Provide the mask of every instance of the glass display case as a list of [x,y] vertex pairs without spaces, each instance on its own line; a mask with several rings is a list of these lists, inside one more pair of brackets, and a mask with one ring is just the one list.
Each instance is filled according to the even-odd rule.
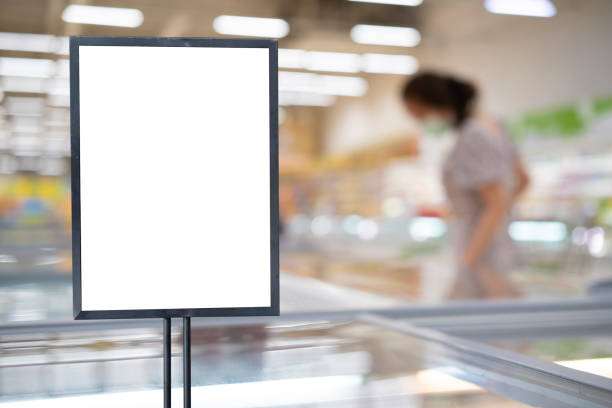
[[[449,312],[413,309],[385,309],[379,313],[347,312],[296,313],[275,318],[194,319],[192,330],[192,399],[196,406],[234,407],[552,407],[607,407],[612,399],[612,380],[508,350],[501,340],[485,344],[424,327],[452,319]],[[106,406],[121,407],[142,407],[162,404],[161,323],[154,320],[130,321],[99,321],[46,324],[14,324],[3,328],[0,338],[0,406],[9,408]],[[181,332],[177,326],[172,335],[174,372],[180,372]],[[174,376],[173,406],[181,406],[181,376]],[[468,326],[479,317],[486,320],[491,314],[473,312],[471,319],[454,318]],[[414,326],[411,321],[420,321],[421,327]]]

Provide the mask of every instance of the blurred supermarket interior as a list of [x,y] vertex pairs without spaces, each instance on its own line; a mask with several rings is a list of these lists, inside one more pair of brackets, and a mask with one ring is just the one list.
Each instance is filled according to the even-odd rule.
[[[256,323],[226,321],[194,323],[194,399],[218,406],[382,407],[405,406],[434,407],[609,406],[612,378],[612,99],[612,2],[605,0],[107,0],[1,0],[0,5],[0,406],[116,406],[131,398],[130,407],[159,402],[161,331],[156,322],[109,322],[87,325],[70,322],[72,312],[68,37],[72,35],[198,37],[271,37],[279,39],[279,116],[281,240],[281,312],[290,323],[264,319]],[[455,278],[454,255],[450,245],[452,215],[441,184],[440,165],[455,141],[452,132],[430,135],[405,111],[400,91],[407,78],[424,68],[448,72],[474,80],[481,92],[479,107],[506,123],[531,175],[530,187],[517,204],[508,231],[519,249],[521,262],[509,275],[522,296],[509,300],[469,299],[450,304],[447,295]],[[423,328],[463,339],[465,351],[474,346],[472,361]],[[283,386],[301,391],[272,398],[268,392]],[[159,184],[159,195],[182,195],[171,186]],[[487,359],[497,360],[498,376],[486,373]],[[563,380],[564,398],[551,392]],[[239,235],[241,226],[227,219],[227,226]],[[577,389],[594,389],[584,402]],[[508,361],[523,364],[521,374]],[[537,378],[540,390],[528,387]]]

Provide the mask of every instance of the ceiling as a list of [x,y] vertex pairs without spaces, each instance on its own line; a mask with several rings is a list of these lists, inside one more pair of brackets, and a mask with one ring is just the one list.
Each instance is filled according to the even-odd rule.
[[349,43],[349,28],[356,24],[368,24],[410,26],[418,28],[420,7],[408,7],[351,2],[344,0],[195,0],[134,0],[77,2],[83,4],[117,7],[134,8],[141,10],[144,15],[144,23],[138,28],[125,28],[71,24],[62,21],[61,14],[66,6],[75,2],[64,0],[3,0],[0,4],[0,31],[32,33],[46,33],[58,35],[122,35],[155,36],[219,36],[213,31],[212,22],[215,17],[222,14],[282,18],[288,21],[291,27],[290,35],[280,41],[280,46],[287,46],[301,38],[306,38],[325,31],[336,38],[343,38]]
[[[416,57],[425,65],[454,56],[452,48],[467,43],[473,46],[476,54],[481,44],[488,42],[490,47],[500,46],[494,41],[501,35],[541,36],[545,31],[549,34],[570,28],[573,17],[584,5],[568,0],[553,0],[560,11],[556,19],[518,18],[491,14],[484,9],[482,0],[425,0],[419,7],[409,7],[353,2],[346,0],[104,0],[1,0],[0,5],[0,32],[51,34],[61,38],[73,35],[198,37],[221,37],[213,29],[213,18],[223,14],[231,15],[282,18],[290,24],[290,33],[279,41],[279,47],[323,51],[363,53],[408,54]],[[11,147],[6,141],[7,137],[24,136],[24,141],[32,135],[14,129],[37,129],[29,143],[37,137],[63,139],[66,152],[68,144],[68,118],[67,91],[63,97],[63,103],[56,103],[44,92],[37,96],[45,101],[44,115],[37,119],[18,119],[7,114],[7,100],[12,97],[33,96],[5,90],[3,102],[0,106],[0,174],[2,170],[2,153]],[[143,25],[135,28],[128,28],[66,23],[61,17],[63,11],[69,4],[81,4],[139,9],[144,15]],[[357,44],[350,39],[350,28],[357,24],[368,24],[413,27],[420,31],[422,40],[418,47],[410,48]],[[61,62],[68,58],[67,53],[47,53],[0,50],[0,57],[42,58]],[[374,77],[359,73],[369,81],[387,81],[384,75]],[[608,0],[590,0],[603,10]],[[57,80],[67,89],[67,78],[65,74]],[[516,44],[518,48],[529,44]],[[561,28],[552,29],[555,24]]]

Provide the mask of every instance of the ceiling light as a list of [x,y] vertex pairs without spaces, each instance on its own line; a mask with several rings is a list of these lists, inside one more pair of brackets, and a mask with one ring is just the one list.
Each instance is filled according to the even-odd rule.
[[298,69],[303,68],[303,59],[305,51],[297,49],[278,49],[278,68],[287,68]]
[[69,55],[69,38],[67,37],[59,37],[57,38],[56,39],[56,54],[63,55]]
[[69,60],[65,59],[61,59],[63,60],[58,60],[56,63],[56,73],[57,77],[64,78],[69,78]]
[[317,106],[324,107],[331,106],[335,101],[335,96],[330,95],[302,92],[279,92],[279,105],[288,106]]
[[420,43],[421,38],[420,34],[416,29],[408,27],[401,27],[366,25],[359,24],[353,27],[350,32],[351,39],[355,42],[362,44],[385,45],[394,46],[413,47]]
[[349,96],[358,97],[364,95],[368,88],[368,84],[364,79],[357,77],[326,75],[321,75],[310,73],[279,71],[279,91],[313,93],[328,95]]
[[55,51],[55,37],[51,35],[37,34],[12,33],[6,32],[2,32],[0,35],[0,49],[3,50],[22,51],[29,52],[40,52],[47,53]]
[[86,24],[125,27],[137,27],[141,25],[143,21],[143,14],[139,9],[106,7],[82,5],[68,5],[62,13],[62,20],[69,23]]
[[317,51],[309,51],[298,49],[279,49],[278,60],[278,68],[305,69],[315,71],[345,72],[354,73],[361,71],[371,73],[408,75],[414,73],[418,68],[418,62],[416,58],[406,55],[379,54],[371,53],[360,55],[352,53],[327,52]]
[[395,5],[404,6],[417,6],[421,4],[422,4],[423,0],[349,0],[347,1],[356,2],[372,3],[379,4]]
[[487,11],[498,14],[504,14],[528,16],[539,17],[553,17],[556,13],[556,9],[553,3],[549,0],[485,0],[484,5]]
[[5,76],[14,76],[29,77],[48,78],[55,72],[55,65],[53,61],[46,59],[20,58],[0,58],[0,75]]
[[315,51],[307,53],[304,59],[304,67],[309,70],[318,71],[343,72],[354,73],[359,72],[359,58],[358,54],[333,52],[320,52]]
[[370,73],[391,74],[407,75],[412,74],[418,70],[418,62],[416,58],[406,55],[371,54],[363,54],[361,58],[361,67],[362,71]]
[[217,33],[227,35],[235,35],[261,37],[280,38],[285,37],[289,32],[289,25],[285,20],[273,18],[265,18],[237,16],[222,15],[215,18],[213,22],[213,28]]

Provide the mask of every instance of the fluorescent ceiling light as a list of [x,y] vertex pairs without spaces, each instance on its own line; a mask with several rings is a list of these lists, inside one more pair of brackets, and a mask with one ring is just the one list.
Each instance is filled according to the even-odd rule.
[[498,14],[504,14],[528,16],[539,17],[553,17],[556,13],[556,8],[550,0],[485,0],[484,5],[487,11]]
[[306,52],[304,50],[294,49],[278,49],[278,64],[279,68],[283,68],[298,69],[303,68],[303,58]]
[[106,7],[82,5],[68,5],[62,13],[62,18],[65,22],[72,23],[110,26],[127,27],[137,27],[141,25],[143,21],[143,14],[139,9]]
[[315,106],[324,107],[331,106],[335,101],[335,97],[331,95],[301,92],[279,92],[279,104],[285,106]]
[[56,39],[56,53],[60,55],[69,55],[69,38],[67,37],[59,37],[57,38]]
[[378,54],[373,53],[360,55],[349,53],[310,51],[295,49],[279,49],[279,68],[304,69],[315,71],[344,72],[353,73],[361,71],[370,73],[393,74],[399,74],[404,75],[414,73],[418,68],[418,60],[412,56],[402,55]]
[[361,58],[361,67],[362,71],[369,73],[394,74],[407,75],[412,74],[417,71],[419,65],[417,59],[411,56],[403,55],[373,54],[363,54]]
[[4,50],[30,52],[53,53],[61,55],[68,55],[69,53],[68,37],[56,37],[52,35],[42,34],[20,33],[0,32],[0,50]]
[[308,93],[312,93],[328,95],[349,96],[358,97],[364,95],[368,88],[368,84],[364,79],[357,77],[340,76],[330,75],[321,75],[309,73],[293,72],[279,71],[279,91]]
[[58,60],[56,63],[56,73],[57,77],[64,78],[69,78],[69,60],[67,59],[61,59],[63,60]]
[[0,35],[0,49],[3,50],[22,51],[29,52],[43,52],[45,53],[54,52],[56,47],[55,37],[51,35],[37,34],[11,33],[7,32],[2,32]]
[[392,46],[413,47],[420,43],[421,38],[420,33],[416,29],[409,27],[401,27],[366,25],[359,24],[353,27],[350,32],[351,39],[355,42],[362,44],[385,45]]
[[356,2],[372,3],[379,4],[398,5],[401,6],[417,6],[421,4],[422,4],[423,0],[349,0],[347,1]]
[[213,28],[217,33],[227,35],[235,35],[261,37],[280,38],[285,37],[289,32],[289,25],[285,20],[273,18],[265,18],[237,16],[222,15],[215,18],[213,22]]
[[55,72],[55,65],[53,61],[46,59],[20,58],[0,58],[0,75],[5,76],[14,76],[29,77],[48,78]]
[[358,54],[333,52],[321,52],[313,51],[307,53],[304,59],[304,67],[309,70],[319,71],[342,72],[354,73],[359,72],[359,58]]

